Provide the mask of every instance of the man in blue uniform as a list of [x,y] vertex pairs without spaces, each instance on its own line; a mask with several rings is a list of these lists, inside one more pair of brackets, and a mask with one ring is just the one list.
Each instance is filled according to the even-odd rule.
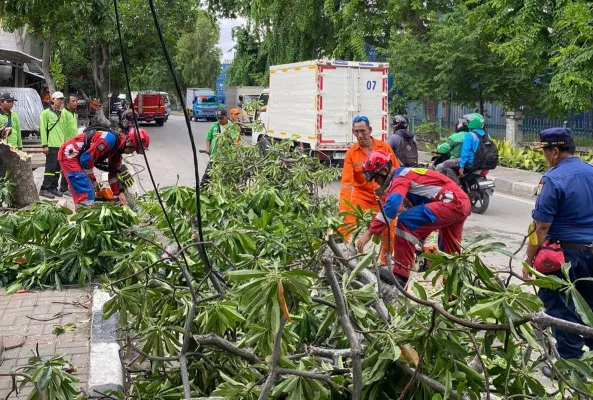
[[[567,128],[551,128],[541,132],[539,148],[543,149],[544,156],[551,169],[543,176],[539,186],[536,204],[532,215],[538,244],[529,243],[526,253],[526,262],[540,270],[536,256],[541,259],[546,247],[560,245],[566,263],[570,263],[570,280],[593,277],[593,167],[581,161],[575,154],[575,147],[571,130]],[[572,298],[566,304],[566,293],[541,287],[537,293],[544,304],[547,314],[569,321],[583,324],[575,308]],[[593,341],[564,331],[554,329],[553,334],[557,342],[557,349],[561,357],[567,359],[581,358],[583,352],[582,348],[585,344],[593,350]],[[593,282],[581,281],[576,284],[577,289],[590,306],[593,307]],[[562,271],[551,268],[546,273],[562,277]],[[524,278],[529,279],[529,271],[523,270]],[[546,374],[551,371],[542,370]],[[556,269],[561,264],[557,262]]]

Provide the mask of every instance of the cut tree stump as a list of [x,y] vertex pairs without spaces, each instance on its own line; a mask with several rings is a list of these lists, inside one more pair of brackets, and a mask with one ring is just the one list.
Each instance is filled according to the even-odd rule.
[[13,193],[13,206],[17,208],[22,208],[40,200],[33,176],[32,161],[30,155],[7,144],[6,141],[0,141],[0,155],[6,169],[10,174],[10,181],[14,184]]

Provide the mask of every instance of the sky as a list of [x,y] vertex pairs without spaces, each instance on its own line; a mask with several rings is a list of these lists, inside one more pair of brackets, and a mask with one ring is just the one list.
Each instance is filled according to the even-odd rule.
[[232,38],[232,29],[237,26],[243,25],[245,23],[245,19],[240,18],[236,19],[219,19],[220,29],[220,40],[217,46],[222,49],[223,54],[222,61],[230,61],[234,56],[234,52],[233,47],[235,44]]

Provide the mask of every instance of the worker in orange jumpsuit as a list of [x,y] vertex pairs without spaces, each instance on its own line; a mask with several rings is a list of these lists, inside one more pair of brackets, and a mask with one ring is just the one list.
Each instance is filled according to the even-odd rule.
[[[373,181],[367,182],[362,171],[363,162],[368,154],[373,151],[383,151],[390,155],[393,165],[399,168],[399,163],[389,144],[371,137],[372,129],[367,116],[358,116],[353,119],[352,132],[358,141],[346,153],[342,175],[339,205],[340,212],[352,212],[357,205],[363,210],[373,210],[373,216],[380,210],[375,190],[379,186]],[[391,251],[387,246],[387,230],[382,234],[381,251],[381,262],[386,265],[388,255],[393,252],[395,225],[394,221],[390,239]],[[356,215],[345,215],[344,224],[340,230],[347,241],[350,237],[355,227]]]

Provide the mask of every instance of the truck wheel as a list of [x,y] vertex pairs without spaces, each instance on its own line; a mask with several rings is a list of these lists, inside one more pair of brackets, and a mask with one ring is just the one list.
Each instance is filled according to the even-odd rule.
[[156,119],[155,121],[157,126],[163,126],[164,124],[164,120],[162,119]]

